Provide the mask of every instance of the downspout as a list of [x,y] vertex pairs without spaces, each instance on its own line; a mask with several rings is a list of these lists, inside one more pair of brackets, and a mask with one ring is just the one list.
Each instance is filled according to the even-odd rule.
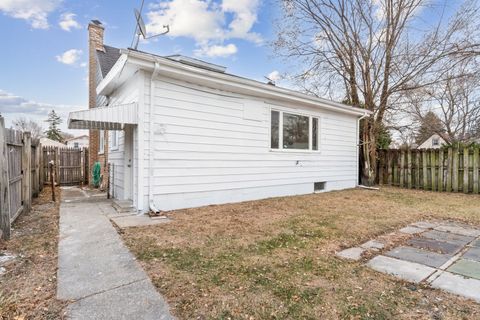
[[154,109],[155,83],[155,79],[159,72],[160,65],[156,59],[155,61],[154,69],[150,81],[150,91],[149,114],[150,119],[149,132],[149,179],[148,185],[149,195],[149,209],[154,213],[161,212],[155,206],[153,196],[153,183],[154,167],[153,169],[154,161],[154,113],[153,115]]
[[361,146],[360,143],[360,135],[359,137],[360,131],[360,121],[368,116],[368,113],[365,113],[365,114],[358,118],[357,121],[356,136],[357,142],[356,157],[357,161],[356,166],[356,172],[357,186],[361,185],[360,184],[359,173],[360,158],[359,160],[359,151]]

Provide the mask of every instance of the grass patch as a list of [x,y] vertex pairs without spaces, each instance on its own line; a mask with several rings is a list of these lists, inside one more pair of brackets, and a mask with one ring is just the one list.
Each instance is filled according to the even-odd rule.
[[410,319],[464,319],[480,317],[480,305],[437,290],[421,288],[412,291],[407,284],[371,270],[358,263],[351,263],[335,258],[335,252],[390,232],[413,222],[428,219],[452,219],[480,225],[480,196],[438,193],[384,187],[381,191],[351,190],[293,197],[288,197],[176,211],[172,213],[173,223],[143,228],[127,229],[123,235],[126,243],[142,263],[160,292],[165,295],[175,315],[180,319]]
[[[31,212],[21,215],[13,225],[13,230],[10,241],[0,241],[0,253],[4,252],[17,257],[6,265],[6,274],[0,277],[0,319],[63,319],[63,309],[66,303],[56,300],[56,283],[58,234],[59,198],[56,203],[51,203],[51,188],[44,188],[38,198],[34,198]],[[60,195],[59,187],[55,194]]]

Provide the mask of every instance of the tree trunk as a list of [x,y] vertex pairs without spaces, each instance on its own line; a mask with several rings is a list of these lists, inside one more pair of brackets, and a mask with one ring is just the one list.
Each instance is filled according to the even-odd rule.
[[361,153],[362,164],[361,183],[367,186],[371,186],[375,185],[377,166],[377,151],[376,149],[377,139],[373,116],[364,119],[361,131],[361,138],[362,144]]

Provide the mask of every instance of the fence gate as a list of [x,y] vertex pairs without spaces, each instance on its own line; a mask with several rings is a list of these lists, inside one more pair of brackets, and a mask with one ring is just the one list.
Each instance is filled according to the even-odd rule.
[[22,193],[22,182],[23,178],[22,163],[22,151],[23,145],[22,136],[22,132],[10,129],[5,129],[5,134],[8,158],[8,166],[10,206],[10,221],[14,221],[20,214],[23,210]]
[[88,183],[88,149],[48,147],[43,147],[44,181],[47,183],[51,181],[50,172],[48,165],[52,160],[55,164],[56,183],[62,185],[75,185],[84,183]]

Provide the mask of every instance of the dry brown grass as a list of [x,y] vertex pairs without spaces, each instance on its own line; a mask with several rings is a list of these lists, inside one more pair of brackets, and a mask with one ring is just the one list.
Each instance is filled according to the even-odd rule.
[[9,241],[0,242],[0,252],[5,252],[18,256],[15,260],[6,267],[7,272],[4,276],[0,276],[0,319],[58,319],[63,318],[64,303],[56,300],[56,282],[59,206],[60,188],[56,189],[57,203],[51,203],[51,188],[44,188],[38,198],[33,199],[33,209],[30,213],[21,215],[13,226],[14,230]]
[[480,196],[448,194],[386,188],[379,191],[362,190],[358,189],[302,196],[279,198],[170,212],[172,223],[148,227],[127,229],[123,235],[127,244],[140,260],[160,292],[166,297],[175,315],[182,319],[390,319],[465,319],[480,318],[480,305],[437,290],[409,284],[375,272],[358,263],[346,262],[335,257],[335,251],[358,244],[377,236],[388,233],[412,222],[428,219],[453,219],[480,225]]

